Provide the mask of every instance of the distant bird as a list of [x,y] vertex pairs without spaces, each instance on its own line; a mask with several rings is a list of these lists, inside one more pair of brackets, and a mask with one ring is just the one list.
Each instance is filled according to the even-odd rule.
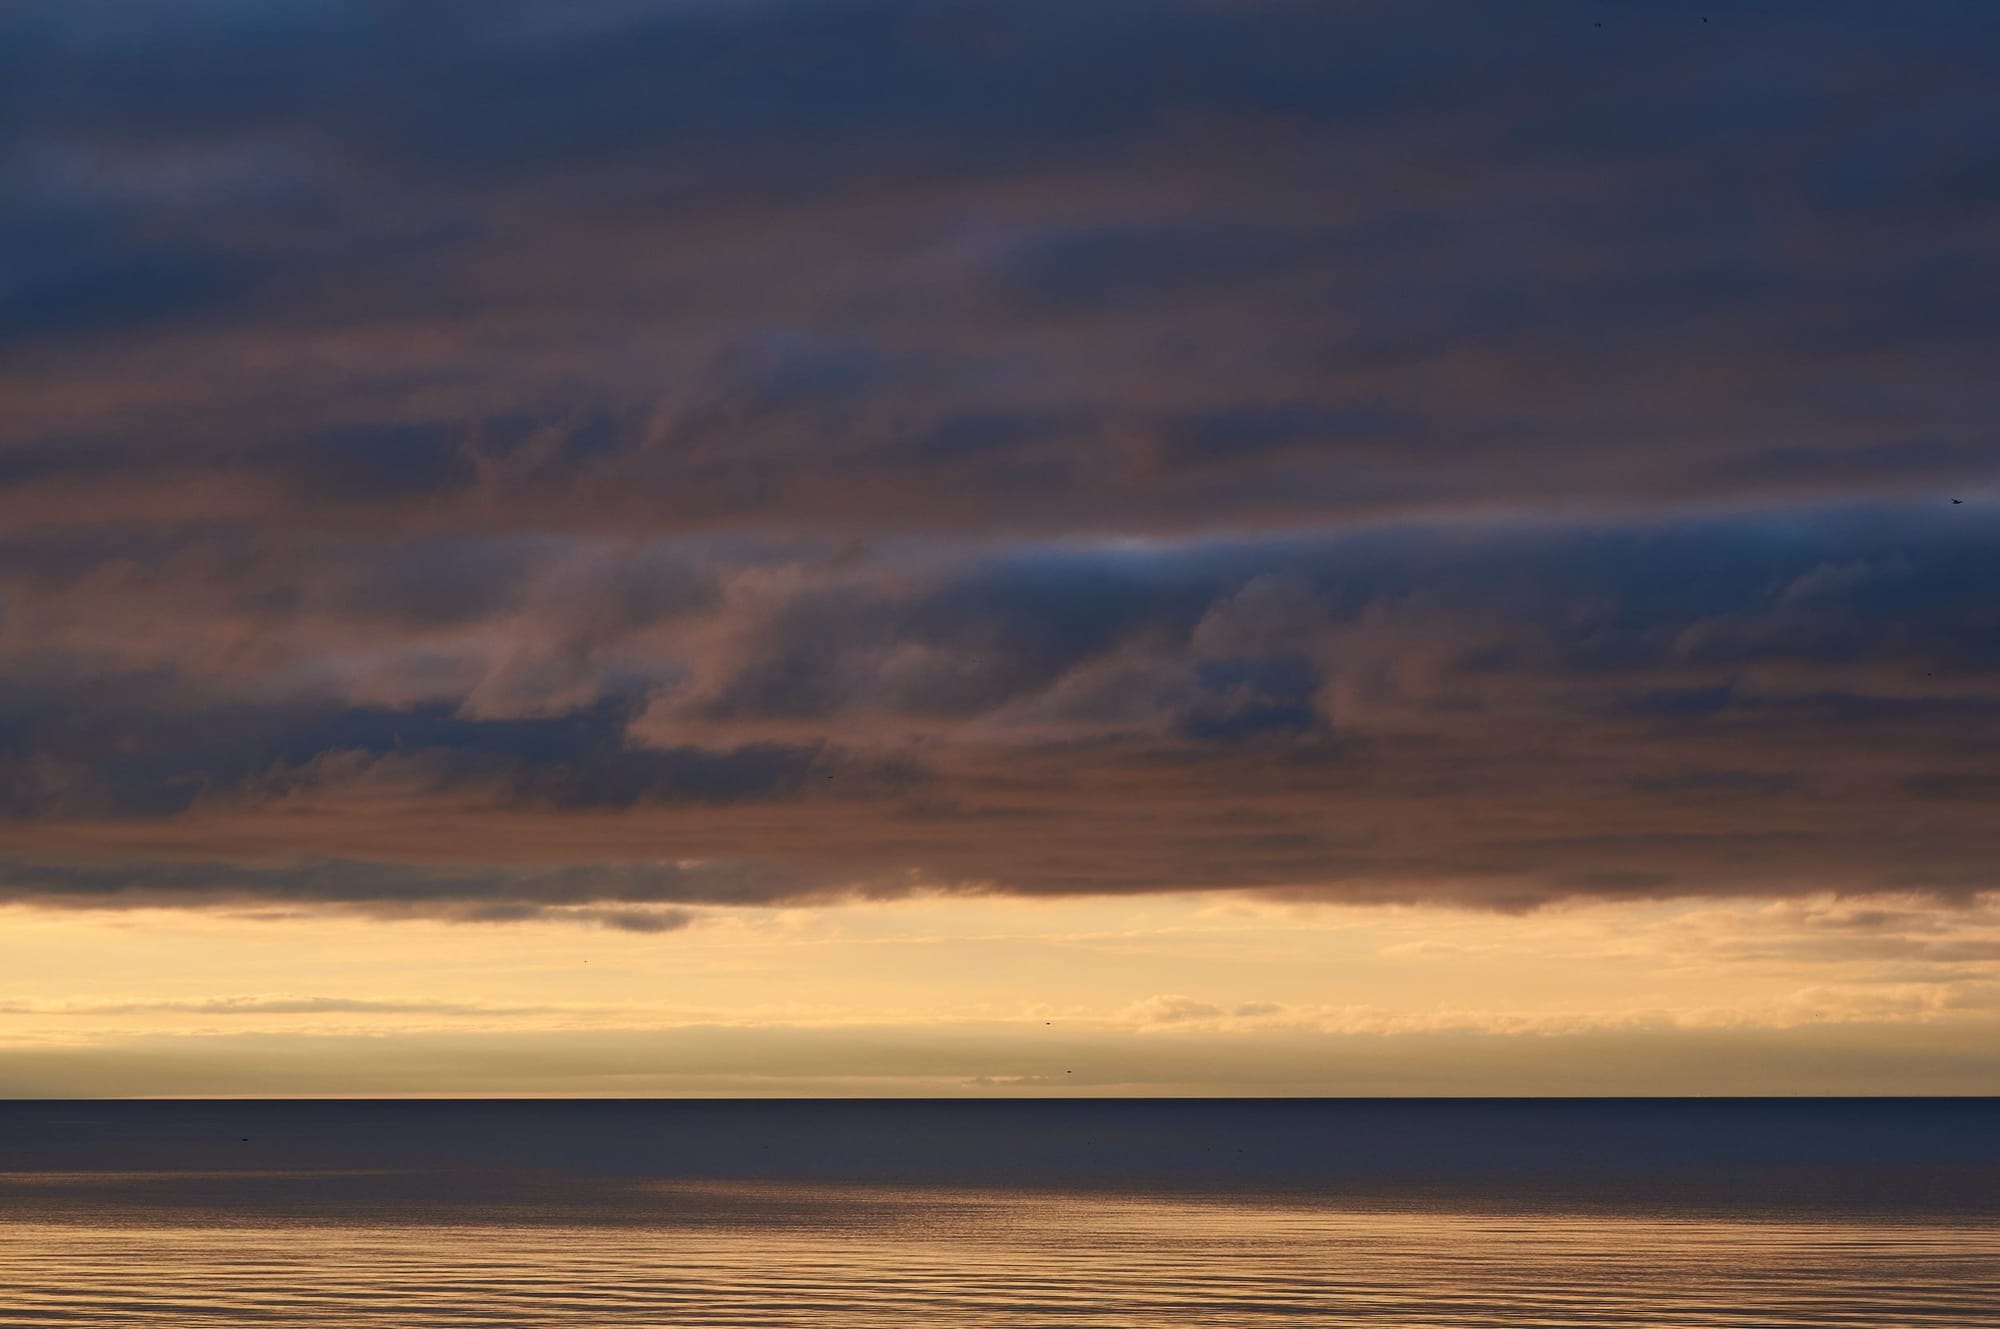
[[1963,500],[1954,498],[1950,501],[1954,505],[1958,505],[1962,504]]

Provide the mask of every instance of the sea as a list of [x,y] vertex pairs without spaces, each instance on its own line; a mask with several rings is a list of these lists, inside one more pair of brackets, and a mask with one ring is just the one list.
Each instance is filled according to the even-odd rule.
[[21,1101],[0,1103],[0,1326],[638,1327],[1115,1326],[1511,1326],[2000,1326],[2000,1099],[1580,1100],[719,1100]]

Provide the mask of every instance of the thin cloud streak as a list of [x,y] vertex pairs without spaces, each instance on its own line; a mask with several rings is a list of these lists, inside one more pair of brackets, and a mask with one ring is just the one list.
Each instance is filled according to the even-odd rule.
[[1442,1034],[1401,1040],[1364,1036],[1272,1039],[1072,1039],[1034,1047],[1018,1037],[951,1031],[947,1036],[882,1029],[853,1042],[801,1031],[586,1032],[304,1039],[262,1034],[198,1039],[132,1039],[104,1046],[23,1048],[6,1055],[7,1085],[16,1096],[82,1098],[125,1094],[138,1058],[147,1064],[150,1091],[168,1095],[321,1095],[330,1093],[759,1096],[936,1096],[1071,1093],[1113,1096],[1228,1092],[1268,1095],[1647,1094],[1872,1093],[1891,1083],[1902,1093],[1979,1093],[1995,1073],[1993,1025],[1949,1032],[1894,1025],[1851,1025],[1809,1032],[1701,1031],[1647,1035],[1603,1034],[1527,1039]]

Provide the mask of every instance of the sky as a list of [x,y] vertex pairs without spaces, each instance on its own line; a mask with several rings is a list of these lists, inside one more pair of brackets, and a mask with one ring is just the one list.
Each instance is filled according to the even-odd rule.
[[73,0],[0,9],[0,1095],[515,1094],[861,1095],[2000,1093],[2000,147],[2000,12],[1985,0],[582,0],[550,4]]

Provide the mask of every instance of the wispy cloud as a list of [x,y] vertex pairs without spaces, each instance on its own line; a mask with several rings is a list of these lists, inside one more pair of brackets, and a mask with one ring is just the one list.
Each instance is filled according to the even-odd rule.
[[54,1002],[35,1000],[0,1000],[0,1014],[86,1017],[139,1014],[180,1014],[210,1016],[306,1016],[352,1014],[464,1016],[544,1015],[560,1008],[439,1001],[313,996],[260,995],[215,997],[195,999],[144,999]]

